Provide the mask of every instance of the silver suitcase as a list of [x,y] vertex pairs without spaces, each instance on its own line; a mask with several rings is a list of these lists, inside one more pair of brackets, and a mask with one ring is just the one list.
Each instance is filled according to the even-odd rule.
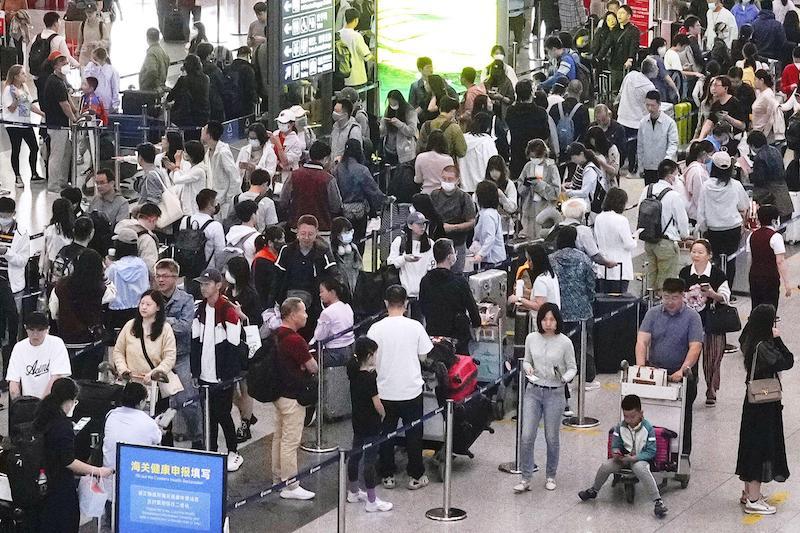
[[508,274],[505,270],[492,269],[473,275],[469,277],[469,283],[471,291],[476,302],[491,302],[505,309],[508,294],[507,290]]
[[335,367],[326,367],[324,370],[324,394],[325,398],[323,404],[324,419],[327,421],[335,421],[350,417],[352,412],[350,396],[350,386],[347,374],[346,367],[341,366]]

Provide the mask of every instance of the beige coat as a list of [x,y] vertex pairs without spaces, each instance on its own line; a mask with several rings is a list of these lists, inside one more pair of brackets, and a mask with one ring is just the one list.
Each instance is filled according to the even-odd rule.
[[[170,377],[170,383],[160,386],[163,396],[169,396],[183,390],[180,381],[172,371],[176,361],[176,340],[171,326],[165,322],[161,335],[154,342],[149,336],[145,336],[145,346],[149,357],[157,370],[161,370]],[[116,370],[120,375],[128,371],[137,374],[145,374],[150,373],[151,369],[144,356],[142,349],[141,339],[134,336],[131,330],[135,320],[130,320],[123,327],[117,339],[113,352],[113,360]]]

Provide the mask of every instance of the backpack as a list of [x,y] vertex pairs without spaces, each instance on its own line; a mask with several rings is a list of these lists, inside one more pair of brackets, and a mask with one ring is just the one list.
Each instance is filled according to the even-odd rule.
[[89,243],[88,248],[92,249],[99,253],[104,258],[108,253],[109,248],[111,247],[113,236],[113,230],[112,225],[106,214],[99,211],[95,210],[89,213],[89,216],[92,221],[94,229],[94,235],[92,239]]
[[607,192],[603,183],[601,172],[593,165],[592,165],[597,175],[595,189],[590,198],[590,211],[594,213],[601,213],[602,211],[603,203],[606,196]]
[[10,409],[9,439],[3,443],[3,448],[0,454],[0,472],[7,474],[13,500],[15,506],[28,510],[37,506],[46,495],[41,492],[38,483],[39,472],[46,469],[44,446],[44,436],[33,431],[33,419],[35,411],[41,401],[37,398],[22,396],[12,402]]
[[[427,143],[430,135],[434,129],[432,125],[432,120],[428,120],[423,124],[421,128],[417,145],[417,155],[427,150]],[[444,134],[449,127],[455,123],[453,119],[448,119],[441,124],[439,128],[436,128]]]
[[581,99],[584,101],[588,101],[591,97],[591,93],[593,85],[591,72],[588,67],[580,61],[576,63],[576,77],[582,84],[582,88]]
[[666,187],[658,196],[654,196],[652,191],[653,184],[648,186],[646,197],[639,203],[639,211],[637,224],[637,228],[642,230],[639,237],[642,241],[653,243],[658,243],[664,236],[664,232],[673,221],[671,217],[666,226],[662,228],[661,222],[662,210],[663,206],[662,201],[665,195],[673,189]]
[[197,222],[193,222],[190,217],[185,217],[186,223],[186,227],[181,228],[177,233],[174,246],[175,258],[179,265],[182,275],[193,278],[199,275],[210,261],[206,261],[205,254],[205,247],[207,242],[207,238],[204,232],[213,219],[208,220],[201,227]]
[[563,109],[563,103],[559,101],[558,106],[559,118],[556,126],[558,139],[561,152],[564,153],[569,145],[576,140],[575,127],[573,118],[577,111],[582,105],[579,101],[576,103],[568,115],[565,115]]
[[341,38],[340,31],[335,33],[335,41],[334,45],[335,51],[335,71],[340,77],[347,78],[350,76],[352,68],[351,52],[348,46]]
[[54,34],[46,39],[43,39],[40,32],[36,37],[31,46],[28,63],[29,71],[33,76],[40,76],[43,68],[51,51],[51,41],[59,34]]
[[[222,222],[223,230],[226,235],[233,226],[242,224],[242,222],[236,214],[234,209],[231,209],[229,214]],[[258,196],[253,200],[257,205],[265,198],[269,195],[269,191],[263,193]],[[234,206],[238,204],[240,200],[240,194],[234,197],[233,202]]]
[[557,224],[553,227],[546,237],[542,243],[548,255],[556,251],[557,251],[557,235],[563,228],[567,226],[577,227],[580,225],[577,223],[570,223],[565,225]]
[[243,251],[244,244],[250,237],[259,232],[253,228],[253,231],[248,233],[234,245],[228,245],[218,254],[214,260],[214,267],[221,272],[225,271],[226,266],[230,260],[235,257],[244,257],[244,249]]
[[54,286],[60,280],[72,274],[74,270],[75,263],[85,248],[80,245],[72,243],[61,248],[56,257],[50,266],[50,270],[48,274],[48,281],[50,286]]
[[241,107],[241,93],[242,95],[240,73],[229,65],[222,71],[225,81],[223,88],[222,98],[225,110],[225,115],[230,119],[236,118],[243,115]]
[[276,401],[280,396],[280,379],[278,374],[276,360],[278,349],[274,334],[262,340],[262,345],[249,361],[246,379],[249,393],[254,400],[264,403]]

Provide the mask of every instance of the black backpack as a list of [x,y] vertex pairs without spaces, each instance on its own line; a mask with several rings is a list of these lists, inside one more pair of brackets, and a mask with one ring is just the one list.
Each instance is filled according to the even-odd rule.
[[50,266],[50,270],[48,274],[48,283],[53,286],[62,279],[70,275],[74,270],[75,264],[78,258],[86,248],[78,244],[72,243],[61,248],[56,257]]
[[213,219],[208,220],[201,227],[197,222],[193,222],[190,217],[185,217],[186,227],[182,227],[177,233],[174,245],[175,259],[178,263],[180,267],[182,275],[193,278],[199,276],[201,272],[205,269],[208,263],[205,257],[205,246],[207,242],[207,238],[204,232],[208,225],[212,223]]
[[557,224],[554,226],[545,238],[542,244],[544,247],[548,255],[556,251],[557,251],[557,235],[564,227],[569,226],[576,227],[580,224],[574,223],[570,223],[565,225]]
[[9,415],[9,439],[3,442],[3,448],[0,452],[0,471],[8,476],[9,483],[14,505],[25,510],[32,510],[38,506],[46,494],[38,485],[38,478],[43,469],[47,475],[44,457],[44,436],[33,429],[33,420],[40,401],[37,397],[22,396],[11,403]]
[[42,38],[41,34],[38,34],[31,46],[28,63],[30,73],[34,76],[40,76],[44,65],[51,51],[51,41],[59,34],[54,34],[46,39]]
[[642,230],[639,236],[640,240],[651,243],[657,243],[664,237],[664,233],[669,225],[674,221],[671,216],[666,226],[662,228],[661,219],[663,206],[662,201],[665,195],[673,189],[668,187],[656,196],[652,195],[653,184],[648,186],[646,197],[640,202],[638,215],[637,228]]
[[222,71],[225,82],[222,97],[225,110],[225,114],[228,119],[237,118],[243,116],[241,105],[241,78],[240,73],[230,65]]
[[89,243],[88,247],[98,252],[103,258],[107,255],[112,243],[113,235],[113,230],[111,222],[105,213],[95,210],[89,213],[89,216],[92,221],[94,229],[94,235],[92,239]]
[[262,345],[248,362],[247,382],[248,390],[251,397],[260,402],[265,403],[272,402],[280,398],[280,382],[276,360],[277,354],[277,344],[274,333],[262,341]]

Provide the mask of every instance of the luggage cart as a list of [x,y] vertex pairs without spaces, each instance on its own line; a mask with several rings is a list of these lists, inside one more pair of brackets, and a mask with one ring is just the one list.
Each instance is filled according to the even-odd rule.
[[[684,417],[686,402],[687,381],[691,376],[691,369],[686,369],[681,383],[669,383],[665,386],[638,383],[634,383],[629,378],[630,368],[626,360],[621,363],[620,382],[621,398],[632,393],[640,397],[645,417],[653,426],[658,426],[671,430],[676,436],[672,438],[669,454],[669,468],[659,471],[653,471],[653,474],[661,477],[658,489],[663,489],[671,478],[677,481],[684,490],[688,486],[690,478],[690,462],[683,452]],[[615,475],[612,484],[623,483],[627,501],[632,504],[634,498],[636,477],[629,469]],[[621,407],[618,419],[622,420]]]

